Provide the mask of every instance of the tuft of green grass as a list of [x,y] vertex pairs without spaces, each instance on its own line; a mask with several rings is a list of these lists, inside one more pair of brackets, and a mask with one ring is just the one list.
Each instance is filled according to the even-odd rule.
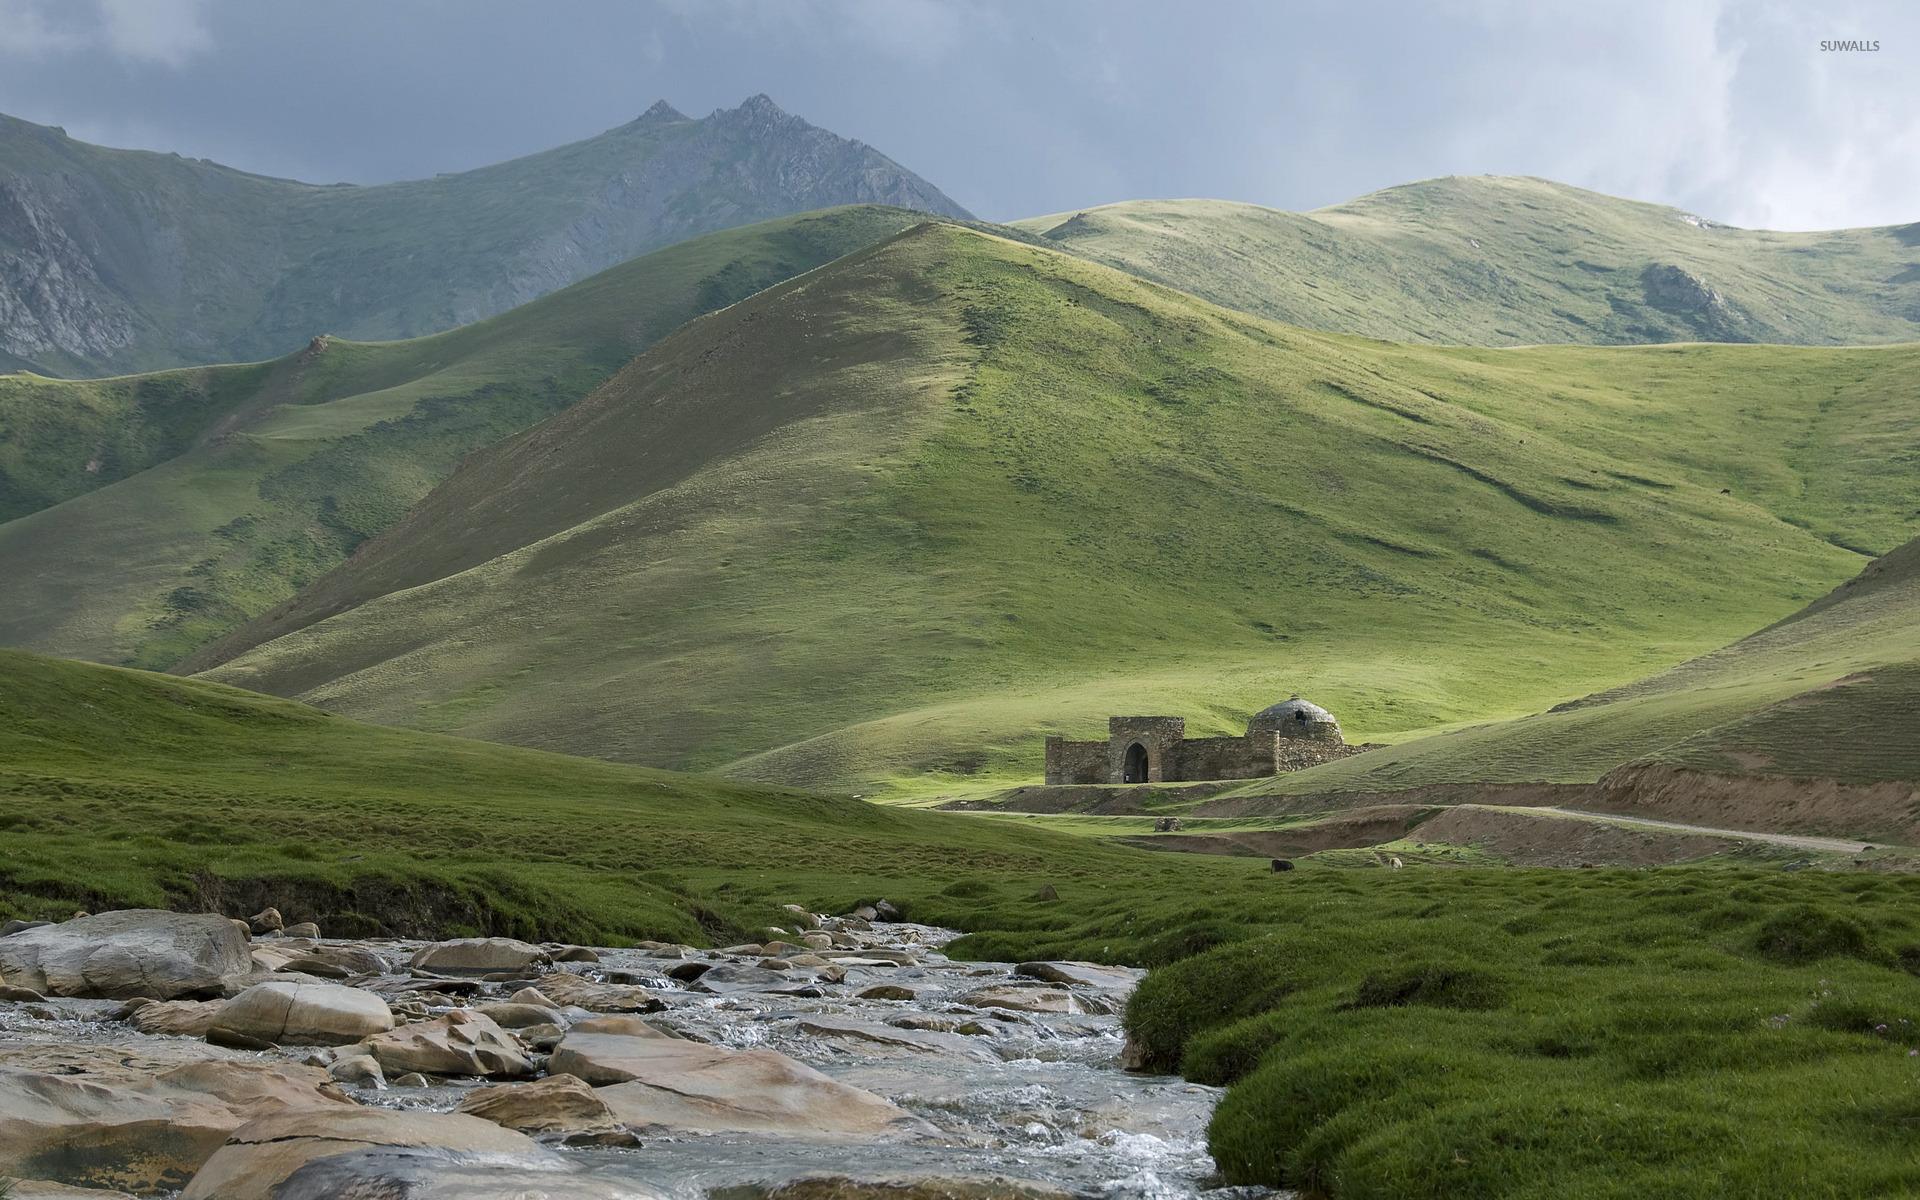
[[1848,915],[1807,904],[1799,904],[1781,910],[1764,922],[1756,933],[1755,948],[1760,955],[1772,961],[1787,964],[1805,964],[1836,956],[1868,958],[1871,943],[1868,931],[1859,920]]
[[1410,964],[1399,964],[1370,973],[1361,980],[1349,1004],[1355,1008],[1421,1005],[1442,1008],[1484,1010],[1503,1007],[1509,988],[1498,975],[1471,964],[1421,962]]

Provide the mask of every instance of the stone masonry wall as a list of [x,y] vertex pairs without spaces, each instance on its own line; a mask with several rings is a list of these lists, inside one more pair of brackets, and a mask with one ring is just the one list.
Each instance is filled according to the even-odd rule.
[[1125,782],[1125,767],[1128,750],[1136,742],[1149,753],[1147,779],[1133,782],[1166,782],[1181,778],[1178,772],[1179,748],[1184,738],[1184,719],[1175,717],[1137,716],[1133,717],[1110,717],[1109,722],[1108,782]]
[[1365,747],[1338,742],[1283,737],[1278,737],[1273,747],[1272,772],[1277,774],[1301,770],[1360,753]]
[[1046,782],[1051,785],[1074,784],[1099,784],[1107,782],[1109,744],[1105,741],[1068,741],[1056,735],[1046,738]]
[[1190,781],[1217,779],[1246,779],[1263,777],[1274,773],[1275,765],[1274,735],[1265,736],[1192,738],[1184,740],[1179,749],[1178,779]]

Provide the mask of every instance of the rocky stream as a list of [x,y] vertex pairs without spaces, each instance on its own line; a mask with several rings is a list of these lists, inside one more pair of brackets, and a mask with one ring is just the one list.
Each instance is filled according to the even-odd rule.
[[325,939],[268,911],[251,922],[151,911],[100,914],[0,935],[0,1147],[0,1194],[14,1200],[140,1195],[202,1200],[639,1200],[955,1200],[1221,1196],[1204,1141],[1217,1090],[1126,1071],[1119,1014],[1140,972],[1081,963],[968,963],[942,955],[949,930],[791,909],[790,931],[768,931],[769,942],[710,951],[658,943],[608,950],[484,938],[440,942]]

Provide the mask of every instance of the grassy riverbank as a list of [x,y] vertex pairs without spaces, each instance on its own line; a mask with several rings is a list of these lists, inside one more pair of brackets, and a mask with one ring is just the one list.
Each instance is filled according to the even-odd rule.
[[1920,1101],[1920,878],[1704,868],[1657,871],[1342,870],[1309,861],[1283,875],[1246,860],[1136,852],[1019,823],[900,809],[358,724],[293,703],[192,680],[0,652],[0,918],[144,904],[243,912],[270,901],[337,934],[493,932],[606,943],[658,936],[712,943],[756,934],[788,900],[833,910],[885,895],[919,919],[973,930],[953,950],[978,959],[1085,958],[1155,966],[1128,1019],[1155,1066],[1231,1087],[1214,1123],[1212,1146],[1227,1176],[1340,1197],[1863,1196],[1920,1191],[1912,1144]]
[[991,958],[1032,955],[1162,961],[1184,950],[1204,951],[1153,972],[1132,1003],[1127,1022],[1156,1067],[1231,1088],[1212,1125],[1212,1150],[1230,1180],[1282,1184],[1330,1197],[1903,1196],[1920,1190],[1913,1140],[1920,1110],[1920,881],[1907,877],[1689,869],[1656,871],[1340,871],[1307,867],[1290,874],[1254,878],[1202,900],[1141,890],[1089,906],[1074,897],[1071,919],[1036,917],[1028,904],[982,897],[936,905],[939,918],[989,930],[959,942],[957,952]]

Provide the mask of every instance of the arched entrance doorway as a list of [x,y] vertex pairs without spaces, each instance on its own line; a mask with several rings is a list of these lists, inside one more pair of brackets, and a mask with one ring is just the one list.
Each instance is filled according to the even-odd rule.
[[1134,742],[1126,749],[1123,765],[1123,783],[1139,783],[1148,781],[1150,763],[1148,751],[1142,743]]

